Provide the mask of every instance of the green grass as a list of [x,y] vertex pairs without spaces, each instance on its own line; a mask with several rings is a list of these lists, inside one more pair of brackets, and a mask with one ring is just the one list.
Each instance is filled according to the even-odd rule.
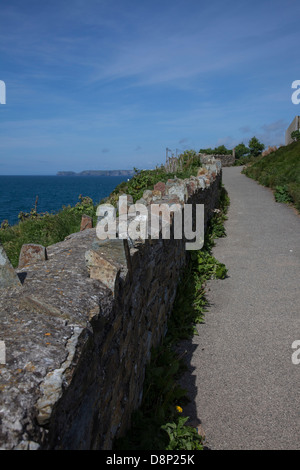
[[300,211],[300,142],[295,142],[287,146],[283,147],[264,157],[260,157],[242,171],[247,176],[257,181],[262,185],[269,187],[274,191],[276,201],[281,202],[292,202],[298,211]]

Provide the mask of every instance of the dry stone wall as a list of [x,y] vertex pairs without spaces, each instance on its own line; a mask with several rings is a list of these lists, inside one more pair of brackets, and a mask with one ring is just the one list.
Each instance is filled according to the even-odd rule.
[[231,166],[235,163],[235,156],[234,154],[226,155],[222,155],[216,154],[212,155],[200,154],[200,159],[205,162],[206,161],[210,162],[212,158],[217,160],[221,161],[222,167],[226,167]]
[[[145,367],[150,357],[151,348],[157,346],[166,332],[168,317],[172,309],[181,272],[189,257],[184,240],[172,239],[172,229],[170,239],[153,239],[139,240],[121,239],[101,241],[96,237],[96,228],[90,228],[69,236],[63,242],[50,246],[42,259],[34,259],[16,270],[20,283],[14,281],[10,286],[0,287],[0,341],[6,346],[6,364],[0,364],[0,449],[95,449],[110,450],[115,437],[123,434],[130,425],[132,411],[139,406],[142,396]],[[205,205],[205,227],[218,204],[221,181],[221,166],[219,160],[209,159],[197,176],[186,180],[174,180],[158,184],[155,189],[144,193],[142,203],[179,203],[183,211],[184,203]]]

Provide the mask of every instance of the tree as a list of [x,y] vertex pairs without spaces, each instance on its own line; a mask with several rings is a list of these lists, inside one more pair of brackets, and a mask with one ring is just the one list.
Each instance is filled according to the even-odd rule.
[[263,145],[255,136],[251,138],[248,144],[250,152],[250,155],[256,157],[260,155],[264,149],[265,147],[264,143]]
[[250,149],[243,144],[245,143],[239,143],[235,148],[235,157],[238,159],[246,155],[250,152]]
[[199,153],[209,155],[214,154],[214,150],[211,148],[207,148],[205,149],[201,149],[200,148]]
[[232,152],[232,151],[227,149],[224,145],[221,145],[217,147],[214,150],[215,154],[220,155],[224,155],[231,154]]
[[296,130],[291,133],[291,137],[293,140],[294,141],[300,141],[300,130]]
[[224,145],[220,145],[220,146],[213,148],[215,149],[210,148],[202,149],[199,150],[199,153],[210,155],[227,155],[232,154],[232,150],[227,149]]

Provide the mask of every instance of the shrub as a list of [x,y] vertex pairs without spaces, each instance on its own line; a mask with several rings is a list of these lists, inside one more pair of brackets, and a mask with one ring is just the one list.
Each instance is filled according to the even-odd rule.
[[297,131],[293,131],[291,134],[291,138],[295,141],[300,141],[300,130],[295,130]]
[[96,220],[96,209],[91,199],[80,195],[79,200],[75,207],[63,207],[61,211],[57,212],[56,214],[44,213],[39,214],[32,210],[29,214],[24,214],[19,218],[20,222],[14,226],[10,226],[6,224],[1,224],[0,235],[0,240],[13,266],[18,267],[19,255],[23,244],[33,243],[40,244],[46,247],[55,243],[62,241],[69,235],[80,230],[81,218],[84,213],[93,217],[95,224]]

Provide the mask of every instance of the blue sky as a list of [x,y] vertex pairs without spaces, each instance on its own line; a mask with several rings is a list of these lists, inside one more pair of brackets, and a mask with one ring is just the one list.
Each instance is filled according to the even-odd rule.
[[230,148],[241,142],[247,143],[254,134],[267,146],[284,144],[284,131],[295,116],[300,114],[300,106],[292,103],[292,81],[300,79],[299,55],[300,33],[299,23],[300,5],[299,0],[221,0],[202,1],[198,0],[53,0],[49,2],[37,0],[0,0],[0,79],[6,83],[6,105],[0,105],[0,174],[54,174],[61,170],[152,168],[165,161],[166,146],[174,151],[212,147],[223,144]]

